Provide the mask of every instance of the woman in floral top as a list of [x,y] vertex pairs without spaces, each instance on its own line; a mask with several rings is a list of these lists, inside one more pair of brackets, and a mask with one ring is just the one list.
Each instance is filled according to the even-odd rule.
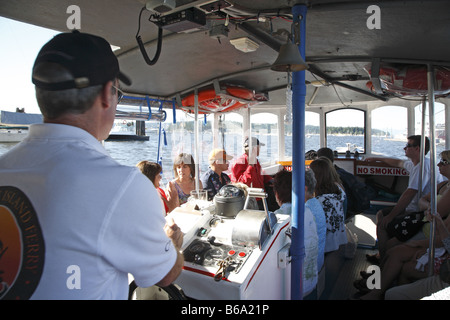
[[346,197],[345,191],[341,185],[340,180],[330,160],[324,157],[320,157],[312,162],[310,166],[314,173],[317,181],[315,192],[316,197],[322,205],[326,218],[327,231],[326,234],[325,253],[338,250],[340,246],[347,243],[347,237],[345,227],[344,204]]

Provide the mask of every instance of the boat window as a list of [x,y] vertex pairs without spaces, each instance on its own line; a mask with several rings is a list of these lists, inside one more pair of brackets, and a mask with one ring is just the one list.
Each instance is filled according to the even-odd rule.
[[243,115],[236,113],[225,113],[220,115],[218,128],[218,132],[214,132],[217,138],[217,144],[219,148],[224,148],[228,154],[232,155],[235,158],[239,156],[243,153],[242,141],[243,123]]
[[[173,160],[179,153],[189,153],[195,158],[195,119],[194,114],[188,113],[177,109],[176,114],[176,123],[173,123],[172,112],[169,112],[166,121],[161,124],[165,134],[161,134],[160,147],[160,160],[163,166],[163,179],[164,185],[173,178]],[[205,114],[198,114],[198,130],[199,128],[198,143],[199,171],[200,175],[208,169],[208,157],[213,145],[213,140],[212,127],[213,115],[208,115],[205,123]],[[159,124],[153,124],[153,130],[146,130],[150,136],[149,147],[140,149],[141,158],[154,161],[154,156],[157,152],[159,132]],[[143,152],[149,152],[148,156]]]
[[[320,147],[320,117],[319,113],[306,111],[305,114],[305,152],[310,151],[308,150],[313,150],[317,151]],[[291,152],[290,156],[292,156],[292,149],[290,145],[289,147]],[[292,140],[292,134],[289,138]]]
[[[208,170],[209,164],[208,158],[210,151],[214,148],[224,148],[226,152],[234,157],[239,156],[242,152],[242,128],[243,119],[242,115],[235,113],[228,113],[220,115],[218,119],[217,127],[214,129],[214,114],[205,115],[199,113],[198,120],[198,127],[199,131],[198,140],[199,176]],[[166,133],[161,135],[160,146],[160,158],[163,168],[163,185],[165,186],[173,177],[173,159],[180,153],[188,153],[194,156],[195,152],[195,119],[194,114],[178,110],[176,112],[176,123],[173,123],[172,112],[169,112],[166,121],[162,123],[162,130]],[[135,160],[137,164],[138,160],[146,159],[154,162],[157,151],[159,132],[159,123],[151,123],[147,129],[147,133],[150,137],[149,145],[144,146],[140,143],[136,143],[136,153],[139,158]],[[216,141],[212,140],[215,135]]]
[[[434,119],[435,135],[436,155],[439,156],[440,152],[444,151],[445,147],[445,105],[436,101],[434,104]],[[422,118],[423,108],[421,103],[415,107],[415,134],[420,135],[422,131]],[[431,139],[429,123],[429,108],[427,103],[426,107],[425,120],[425,135]]]
[[365,112],[361,110],[348,108],[346,109],[342,109],[330,111],[325,114],[326,132],[326,144],[328,148],[338,151],[338,153],[345,153],[349,150],[352,154],[357,150],[360,154],[365,152]]
[[386,156],[400,158],[404,158],[404,152],[403,148],[407,140],[407,110],[405,107],[397,106],[385,106],[373,110],[371,114],[372,132],[371,140],[373,153],[382,154]]
[[[180,110],[176,110],[176,123],[173,123],[172,118],[172,114],[168,115],[168,121],[164,122],[162,126],[166,134],[165,141],[163,141],[164,137],[162,134],[161,139],[161,147],[160,154],[162,158],[163,166],[163,170],[168,176],[169,181],[173,176],[172,170],[173,160],[179,153],[188,153],[194,156],[195,124],[195,118],[193,114],[189,114]],[[211,145],[212,141],[211,127],[211,123],[204,124],[204,115],[198,115],[199,137],[198,141],[199,145],[199,160],[200,168],[207,166],[207,154],[205,158],[203,151],[204,145]],[[155,138],[157,139],[159,133],[155,132]],[[167,141],[167,145],[163,144]],[[154,142],[155,146],[158,145]]]
[[270,163],[275,163],[278,159],[278,124],[277,126],[278,119],[277,115],[270,113],[264,113],[251,114],[251,136],[258,138],[260,142],[266,144],[260,148],[259,160],[261,164]]

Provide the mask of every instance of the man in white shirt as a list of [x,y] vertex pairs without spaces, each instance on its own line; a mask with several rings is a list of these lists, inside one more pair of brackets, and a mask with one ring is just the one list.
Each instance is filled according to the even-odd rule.
[[[390,238],[388,234],[387,229],[390,222],[396,217],[409,212],[416,212],[420,211],[418,206],[419,196],[420,161],[421,153],[421,135],[409,136],[406,146],[404,148],[405,152],[405,156],[409,158],[408,160],[395,159],[395,158],[374,157],[366,158],[367,162],[379,161],[394,167],[398,167],[405,168],[409,174],[408,187],[402,194],[394,207],[385,208],[377,212],[377,233],[379,252],[379,256],[383,257],[386,251],[392,244],[386,244]],[[424,159],[421,197],[431,191],[430,159],[426,157]],[[430,149],[430,140],[425,136],[425,156]],[[436,169],[436,180],[438,183],[444,180],[442,176]],[[375,262],[377,260],[372,256],[368,258]]]
[[183,257],[179,252],[183,239],[181,231],[173,222],[166,223],[160,199],[153,185],[137,168],[120,165],[107,154],[100,141],[108,137],[115,117],[116,107],[121,97],[119,80],[130,86],[131,81],[120,72],[118,62],[107,41],[99,37],[74,31],[57,35],[41,49],[33,67],[33,82],[36,87],[36,95],[45,123],[31,126],[28,137],[0,158],[0,239],[4,248],[0,263],[2,274],[0,299],[128,299],[128,274],[132,274],[138,286],[169,285],[181,272]]

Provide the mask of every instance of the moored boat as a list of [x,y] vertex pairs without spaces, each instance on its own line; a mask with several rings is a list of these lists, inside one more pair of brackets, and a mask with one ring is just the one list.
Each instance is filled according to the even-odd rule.
[[30,114],[22,112],[17,112],[1,111],[0,116],[0,143],[8,143],[19,142],[23,140],[27,135],[28,126],[34,123],[42,123],[42,115],[38,114]]

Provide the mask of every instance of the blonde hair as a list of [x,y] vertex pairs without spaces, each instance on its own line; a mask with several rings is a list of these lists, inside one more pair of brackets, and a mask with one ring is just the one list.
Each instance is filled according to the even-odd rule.
[[440,155],[441,159],[448,161],[450,161],[450,150],[445,150],[441,152]]

